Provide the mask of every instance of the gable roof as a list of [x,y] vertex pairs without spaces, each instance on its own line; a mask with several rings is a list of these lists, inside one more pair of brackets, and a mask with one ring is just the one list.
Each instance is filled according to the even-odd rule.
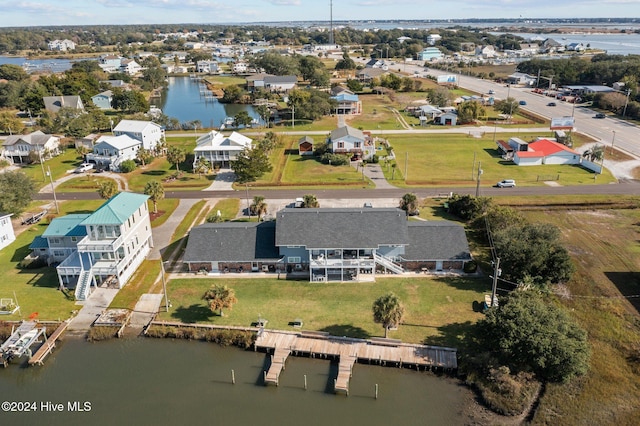
[[86,228],[80,225],[84,220],[90,216],[90,214],[70,214],[65,216],[54,218],[41,236],[44,237],[82,236],[87,235]]
[[98,97],[107,97],[111,98],[113,95],[113,91],[109,90],[107,90],[92,96],[92,99]]
[[408,227],[409,243],[405,250],[404,259],[409,260],[448,260],[452,259],[471,260],[470,250],[464,229],[461,225],[453,222],[436,220],[437,221],[408,221]]
[[366,248],[376,248],[382,245],[405,245],[409,243],[406,214],[402,210],[395,208],[315,208],[305,209],[285,208],[277,213],[276,246],[303,246],[309,249],[314,248],[343,248],[347,249]]
[[303,136],[303,137],[299,139],[298,143],[299,145],[306,142],[307,143],[314,144],[314,140],[312,137],[308,136]]
[[102,136],[95,141],[94,149],[98,149],[103,148],[105,145],[116,149],[121,150],[143,144],[139,140],[132,138],[129,135],[123,134],[118,136],[107,136],[109,135]]
[[113,129],[114,132],[119,131],[119,132],[134,133],[141,133],[145,131],[148,127],[152,126],[160,128],[161,126],[155,123],[150,121],[132,120],[121,120]]
[[84,110],[84,107],[81,98],[78,96],[75,95],[71,96],[49,96],[43,97],[44,104],[47,111],[53,112],[57,112],[60,108],[65,107],[80,109]]
[[542,139],[528,144],[528,151],[516,151],[514,155],[523,158],[531,158],[544,157],[561,152],[567,152],[575,155],[579,155],[579,153],[562,144],[545,139]]
[[268,75],[264,77],[264,80],[265,84],[293,84],[297,83],[297,76],[293,75],[278,76],[272,75]]
[[275,222],[252,223],[240,222],[208,223],[192,228],[189,234],[188,244],[183,257],[184,262],[240,261],[253,261],[280,258],[279,254],[275,244]]
[[360,130],[349,126],[344,126],[333,130],[330,135],[330,139],[333,141],[347,136],[350,136],[364,141],[365,139],[364,133]]
[[246,147],[251,148],[252,140],[248,137],[234,131],[229,136],[225,136],[220,132],[214,130],[198,138],[196,142],[197,146],[194,150],[195,152],[210,151],[217,148],[224,147],[225,150],[230,151],[241,151]]
[[108,200],[99,208],[82,222],[81,225],[121,225],[137,210],[145,203],[149,197],[148,195],[129,192],[120,192]]
[[18,143],[25,143],[29,145],[36,146],[40,145],[44,146],[51,138],[55,138],[56,137],[50,134],[46,134],[39,130],[27,135],[13,135],[7,136],[3,143],[3,146],[10,146],[14,145]]

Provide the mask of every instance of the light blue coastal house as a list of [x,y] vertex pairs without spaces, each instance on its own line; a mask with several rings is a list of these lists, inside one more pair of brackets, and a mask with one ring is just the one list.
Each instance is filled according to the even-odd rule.
[[427,47],[417,54],[417,60],[422,61],[436,61],[444,58],[444,54],[436,47]]
[[75,289],[76,300],[85,300],[90,296],[92,289],[102,284],[122,288],[131,277],[153,246],[153,241],[146,195],[128,192],[121,192],[107,201],[93,213],[84,215],[80,214],[70,215],[54,219],[42,236],[35,239],[31,246],[34,254],[48,256],[46,261],[59,263],[56,268],[60,287]]
[[113,92],[111,90],[107,90],[96,95],[91,98],[94,105],[100,109],[105,110],[112,109]]

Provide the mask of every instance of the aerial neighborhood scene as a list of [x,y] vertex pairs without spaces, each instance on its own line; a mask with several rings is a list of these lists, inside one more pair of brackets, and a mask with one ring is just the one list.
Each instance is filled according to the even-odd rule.
[[435,2],[428,12],[412,13],[390,2],[355,5],[302,0],[281,2],[248,1],[236,8],[214,2],[123,2],[123,7],[95,1],[64,3],[50,1],[7,6],[0,32],[0,314],[0,420],[20,424],[282,424],[531,425],[638,424],[640,393],[640,7],[626,2],[625,18],[605,5],[576,0],[542,10],[532,2],[480,5],[464,0],[455,9]]

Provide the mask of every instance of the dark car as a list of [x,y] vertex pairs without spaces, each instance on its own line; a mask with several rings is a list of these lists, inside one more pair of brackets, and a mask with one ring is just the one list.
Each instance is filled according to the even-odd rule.
[[556,103],[554,102],[550,102],[546,105],[550,107],[555,107],[556,105]]
[[519,100],[519,105],[527,105],[527,102],[523,100],[521,100],[520,102]]
[[599,119],[603,119],[607,116],[603,113],[598,113],[593,117]]

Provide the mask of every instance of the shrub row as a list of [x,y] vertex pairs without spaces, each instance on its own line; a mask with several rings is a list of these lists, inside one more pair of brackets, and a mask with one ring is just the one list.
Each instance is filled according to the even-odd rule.
[[108,340],[115,337],[119,327],[115,326],[94,326],[89,329],[87,336],[87,340],[91,342],[98,341]]
[[200,328],[154,325],[150,325],[146,332],[147,337],[164,338],[175,338],[193,340],[199,340],[217,343],[223,346],[235,346],[246,349],[252,346],[255,340],[255,333],[250,331],[218,329]]

